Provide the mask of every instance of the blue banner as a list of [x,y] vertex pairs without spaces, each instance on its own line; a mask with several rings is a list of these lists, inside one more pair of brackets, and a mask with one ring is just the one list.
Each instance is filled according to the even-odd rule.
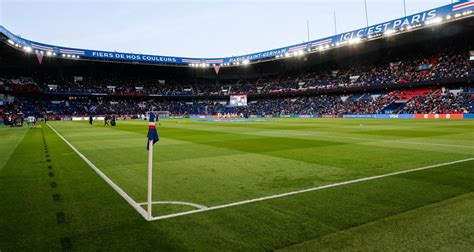
[[256,53],[233,57],[217,58],[193,58],[169,56],[151,55],[139,54],[116,52],[71,48],[46,44],[24,39],[12,33],[2,26],[0,26],[0,32],[8,38],[10,45],[20,47],[30,47],[34,50],[36,50],[61,57],[80,58],[85,57],[91,59],[123,61],[142,63],[151,63],[171,65],[183,65],[198,64],[207,66],[218,65],[228,65],[250,61],[269,59],[279,57],[284,57],[297,54],[308,50],[325,49],[352,43],[367,39],[374,39],[390,33],[394,33],[402,29],[408,30],[408,29],[427,24],[441,21],[449,16],[453,19],[466,12],[474,10],[474,0],[462,0],[458,2],[405,17],[348,32],[337,35],[290,46]]
[[463,114],[463,119],[474,119],[474,114]]

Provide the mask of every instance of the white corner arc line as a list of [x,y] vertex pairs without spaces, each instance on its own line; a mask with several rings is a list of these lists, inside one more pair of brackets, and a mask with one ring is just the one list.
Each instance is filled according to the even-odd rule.
[[48,123],[47,122],[48,127],[52,129],[73,151],[77,154],[108,184],[121,196],[140,214],[146,219],[147,219],[147,212],[134,200],[124,191],[116,184],[109,178],[99,169],[88,159],[80,152],[69,142],[57,131]]
[[469,159],[464,159],[450,162],[437,164],[418,168],[385,174],[379,175],[363,178],[332,184],[311,188],[290,192],[268,196],[252,199],[209,207],[205,209],[200,209],[177,213],[173,214],[165,215],[154,217],[151,219],[152,221],[172,218],[181,216],[188,215],[220,209],[236,206],[258,202],[272,199],[281,198],[293,195],[314,191],[335,187],[345,185],[387,177],[408,173],[440,167],[454,164],[466,162],[474,160],[474,158],[467,158]]
[[[185,205],[194,207],[200,209],[207,209],[208,207],[206,206],[193,203],[189,202],[170,201],[155,201],[151,203],[154,204],[164,204],[181,205]],[[137,204],[141,205],[146,205],[147,203],[148,202],[144,202],[140,203]]]

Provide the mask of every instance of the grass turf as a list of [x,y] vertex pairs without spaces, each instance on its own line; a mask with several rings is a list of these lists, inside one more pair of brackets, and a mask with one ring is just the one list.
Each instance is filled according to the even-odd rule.
[[[0,147],[12,151],[4,168],[0,168],[0,196],[3,201],[0,211],[2,215],[0,249],[10,250],[39,248],[52,249],[71,246],[75,249],[106,249],[115,250],[160,248],[165,249],[275,249],[303,243],[295,249],[343,249],[337,237],[346,237],[344,230],[370,223],[388,232],[390,228],[385,219],[405,213],[408,220],[417,221],[425,209],[462,195],[469,199],[474,188],[472,168],[473,161],[385,178],[246,205],[149,223],[145,221],[47,127],[40,129],[28,130],[6,129],[8,135],[16,136],[18,147],[13,148],[13,143]],[[159,129],[161,140],[155,151],[154,200],[183,201],[212,206],[349,180],[474,157],[473,121],[366,120],[332,119],[309,120],[283,119],[278,121],[238,123],[209,123],[187,120],[165,120]],[[117,128],[92,127],[80,122],[52,122],[52,126],[134,199],[139,202],[146,200],[146,178],[145,123],[140,121],[119,122]],[[192,210],[188,207],[172,205],[155,206],[155,215]],[[381,248],[401,238],[395,236],[385,241],[379,238],[372,248]],[[452,236],[445,235],[443,239],[431,239],[432,244],[449,244],[444,240]],[[469,233],[457,233],[456,237],[469,243]],[[436,226],[425,221],[419,224],[424,231]],[[410,243],[406,248],[421,249],[425,243]],[[471,216],[459,211],[459,219],[468,221]],[[452,234],[456,229],[447,225],[444,234]],[[58,222],[58,213],[63,213],[64,217]],[[320,237],[334,237],[322,242]],[[60,195],[59,201],[53,198],[54,194]],[[465,205],[472,204],[473,200],[467,200]],[[21,132],[27,135],[21,141]],[[436,213],[426,211],[429,217]],[[368,230],[359,232],[359,238]],[[410,210],[421,212],[412,215]],[[424,237],[425,232],[420,232],[419,237]],[[58,185],[51,188],[51,182]]]

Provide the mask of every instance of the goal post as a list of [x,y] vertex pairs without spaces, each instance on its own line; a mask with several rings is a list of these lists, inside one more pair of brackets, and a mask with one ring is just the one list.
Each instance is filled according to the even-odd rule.
[[154,113],[157,119],[164,118],[169,118],[169,117],[171,113],[168,111],[147,111],[146,114],[146,118],[144,119],[148,120],[149,116],[149,115],[151,112]]

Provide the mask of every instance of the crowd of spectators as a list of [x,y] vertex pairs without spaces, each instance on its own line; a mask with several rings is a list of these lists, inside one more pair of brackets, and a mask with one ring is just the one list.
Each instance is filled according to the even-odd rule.
[[301,92],[317,89],[334,89],[371,86],[380,86],[404,83],[414,83],[426,81],[436,81],[448,79],[459,79],[469,77],[472,71],[467,50],[455,51],[444,50],[432,55],[406,57],[402,59],[394,58],[375,63],[360,64],[322,69],[311,69],[305,72],[291,75],[285,74],[252,79],[230,80],[164,80],[144,78],[121,78],[110,76],[74,76],[52,75],[40,80],[25,77],[12,79],[4,79],[4,84],[9,90],[19,92],[30,92],[39,91],[47,93],[89,94],[96,93],[111,95],[136,96],[158,95],[163,96],[198,96],[244,94],[263,94],[279,92]]
[[434,92],[427,96],[423,96],[412,98],[398,113],[415,114],[425,113],[438,114],[449,114],[463,113],[467,111],[473,111],[472,102],[474,98],[472,94],[457,94],[449,92],[445,94],[439,94],[438,92]]
[[48,114],[53,115],[98,115],[113,114],[133,116],[143,114],[151,110],[168,112],[173,115],[210,114],[240,113],[251,115],[277,115],[290,114],[339,116],[343,114],[366,114],[385,113],[384,109],[395,103],[403,105],[393,111],[387,111],[391,113],[459,113],[474,112],[473,104],[474,100],[474,94],[470,88],[452,90],[442,89],[428,89],[429,92],[410,92],[419,95],[413,95],[407,98],[407,91],[394,91],[387,94],[356,94],[348,96],[334,95],[326,95],[302,97],[250,100],[248,106],[236,107],[228,107],[228,101],[222,100],[199,100],[137,99],[115,99],[110,97],[96,98],[70,98],[66,100],[46,100],[30,98],[18,98],[3,105],[3,110],[13,114],[40,115]]

